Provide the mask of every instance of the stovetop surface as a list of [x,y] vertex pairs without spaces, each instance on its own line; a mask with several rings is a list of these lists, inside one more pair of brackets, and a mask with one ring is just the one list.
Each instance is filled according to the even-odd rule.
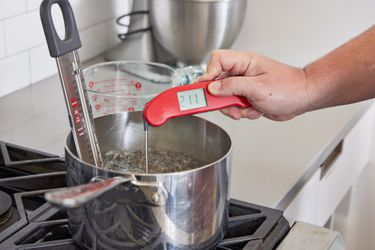
[[[64,159],[53,155],[6,143],[0,141],[0,249],[21,249],[25,250],[48,249],[80,249],[71,237],[68,225],[67,214],[63,211],[46,202],[43,196],[46,191],[65,186],[65,172]],[[224,239],[215,249],[222,250],[231,250],[274,249],[289,231],[289,226],[281,211],[236,200],[231,200],[229,210],[229,229]]]

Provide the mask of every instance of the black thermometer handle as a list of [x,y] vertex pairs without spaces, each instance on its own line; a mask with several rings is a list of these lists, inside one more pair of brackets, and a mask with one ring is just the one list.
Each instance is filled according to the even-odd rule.
[[[79,35],[72,8],[68,0],[43,0],[40,7],[40,12],[41,20],[43,27],[49,50],[51,57],[59,57],[80,48],[82,44],[81,43]],[[65,28],[65,38],[62,40],[59,36],[54,25],[51,11],[52,9],[52,5],[56,3],[59,5],[63,16]]]

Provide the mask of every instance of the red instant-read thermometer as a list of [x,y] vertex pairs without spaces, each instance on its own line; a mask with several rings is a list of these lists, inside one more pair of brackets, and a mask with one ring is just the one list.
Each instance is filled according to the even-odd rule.
[[200,82],[188,85],[180,86],[169,89],[161,93],[147,103],[144,109],[144,117],[147,123],[152,126],[159,126],[163,124],[168,120],[172,118],[189,115],[211,111],[231,106],[237,106],[242,108],[251,107],[248,101],[245,97],[239,96],[214,96],[209,93],[207,87],[212,81],[208,81],[204,82]]

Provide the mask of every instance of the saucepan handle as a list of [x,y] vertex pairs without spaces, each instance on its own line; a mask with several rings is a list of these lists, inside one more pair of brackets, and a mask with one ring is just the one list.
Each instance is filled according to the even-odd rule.
[[129,182],[135,179],[131,177],[129,178],[121,177],[116,177],[108,179],[102,181],[94,182],[88,184],[59,189],[49,192],[45,194],[45,199],[53,204],[62,208],[76,208],[81,206],[95,199],[103,194],[108,191],[114,188],[123,183]]
[[[49,50],[51,57],[56,58],[78,49],[81,47],[81,43],[79,35],[72,8],[68,0],[43,0],[40,7],[40,15],[43,27]],[[61,39],[58,34],[55,27],[52,16],[52,12],[51,12],[53,4],[58,4],[61,10],[64,21],[65,29],[65,38]]]
[[[107,179],[98,178],[94,178],[95,182],[82,185],[58,189],[45,194],[45,199],[58,207],[65,209],[77,208],[82,206],[89,202],[94,200],[103,195],[103,199],[113,202],[128,204],[139,204],[155,206],[160,206],[166,204],[168,197],[168,192],[162,184],[138,181],[133,174],[128,177],[122,177],[120,176]],[[123,188],[122,184],[129,184],[128,186],[134,185],[132,186],[136,188]],[[104,194],[108,192],[108,196]]]

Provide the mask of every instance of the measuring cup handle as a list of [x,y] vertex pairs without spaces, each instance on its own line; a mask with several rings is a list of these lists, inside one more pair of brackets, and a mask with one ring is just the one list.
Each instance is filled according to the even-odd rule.
[[[68,0],[43,0],[40,7],[40,15],[46,39],[51,57],[59,57],[73,51],[78,49],[81,47],[81,43],[79,35],[72,8]],[[58,4],[61,10],[64,21],[65,29],[65,39],[61,40],[55,28],[51,13],[52,7],[54,3]]]

